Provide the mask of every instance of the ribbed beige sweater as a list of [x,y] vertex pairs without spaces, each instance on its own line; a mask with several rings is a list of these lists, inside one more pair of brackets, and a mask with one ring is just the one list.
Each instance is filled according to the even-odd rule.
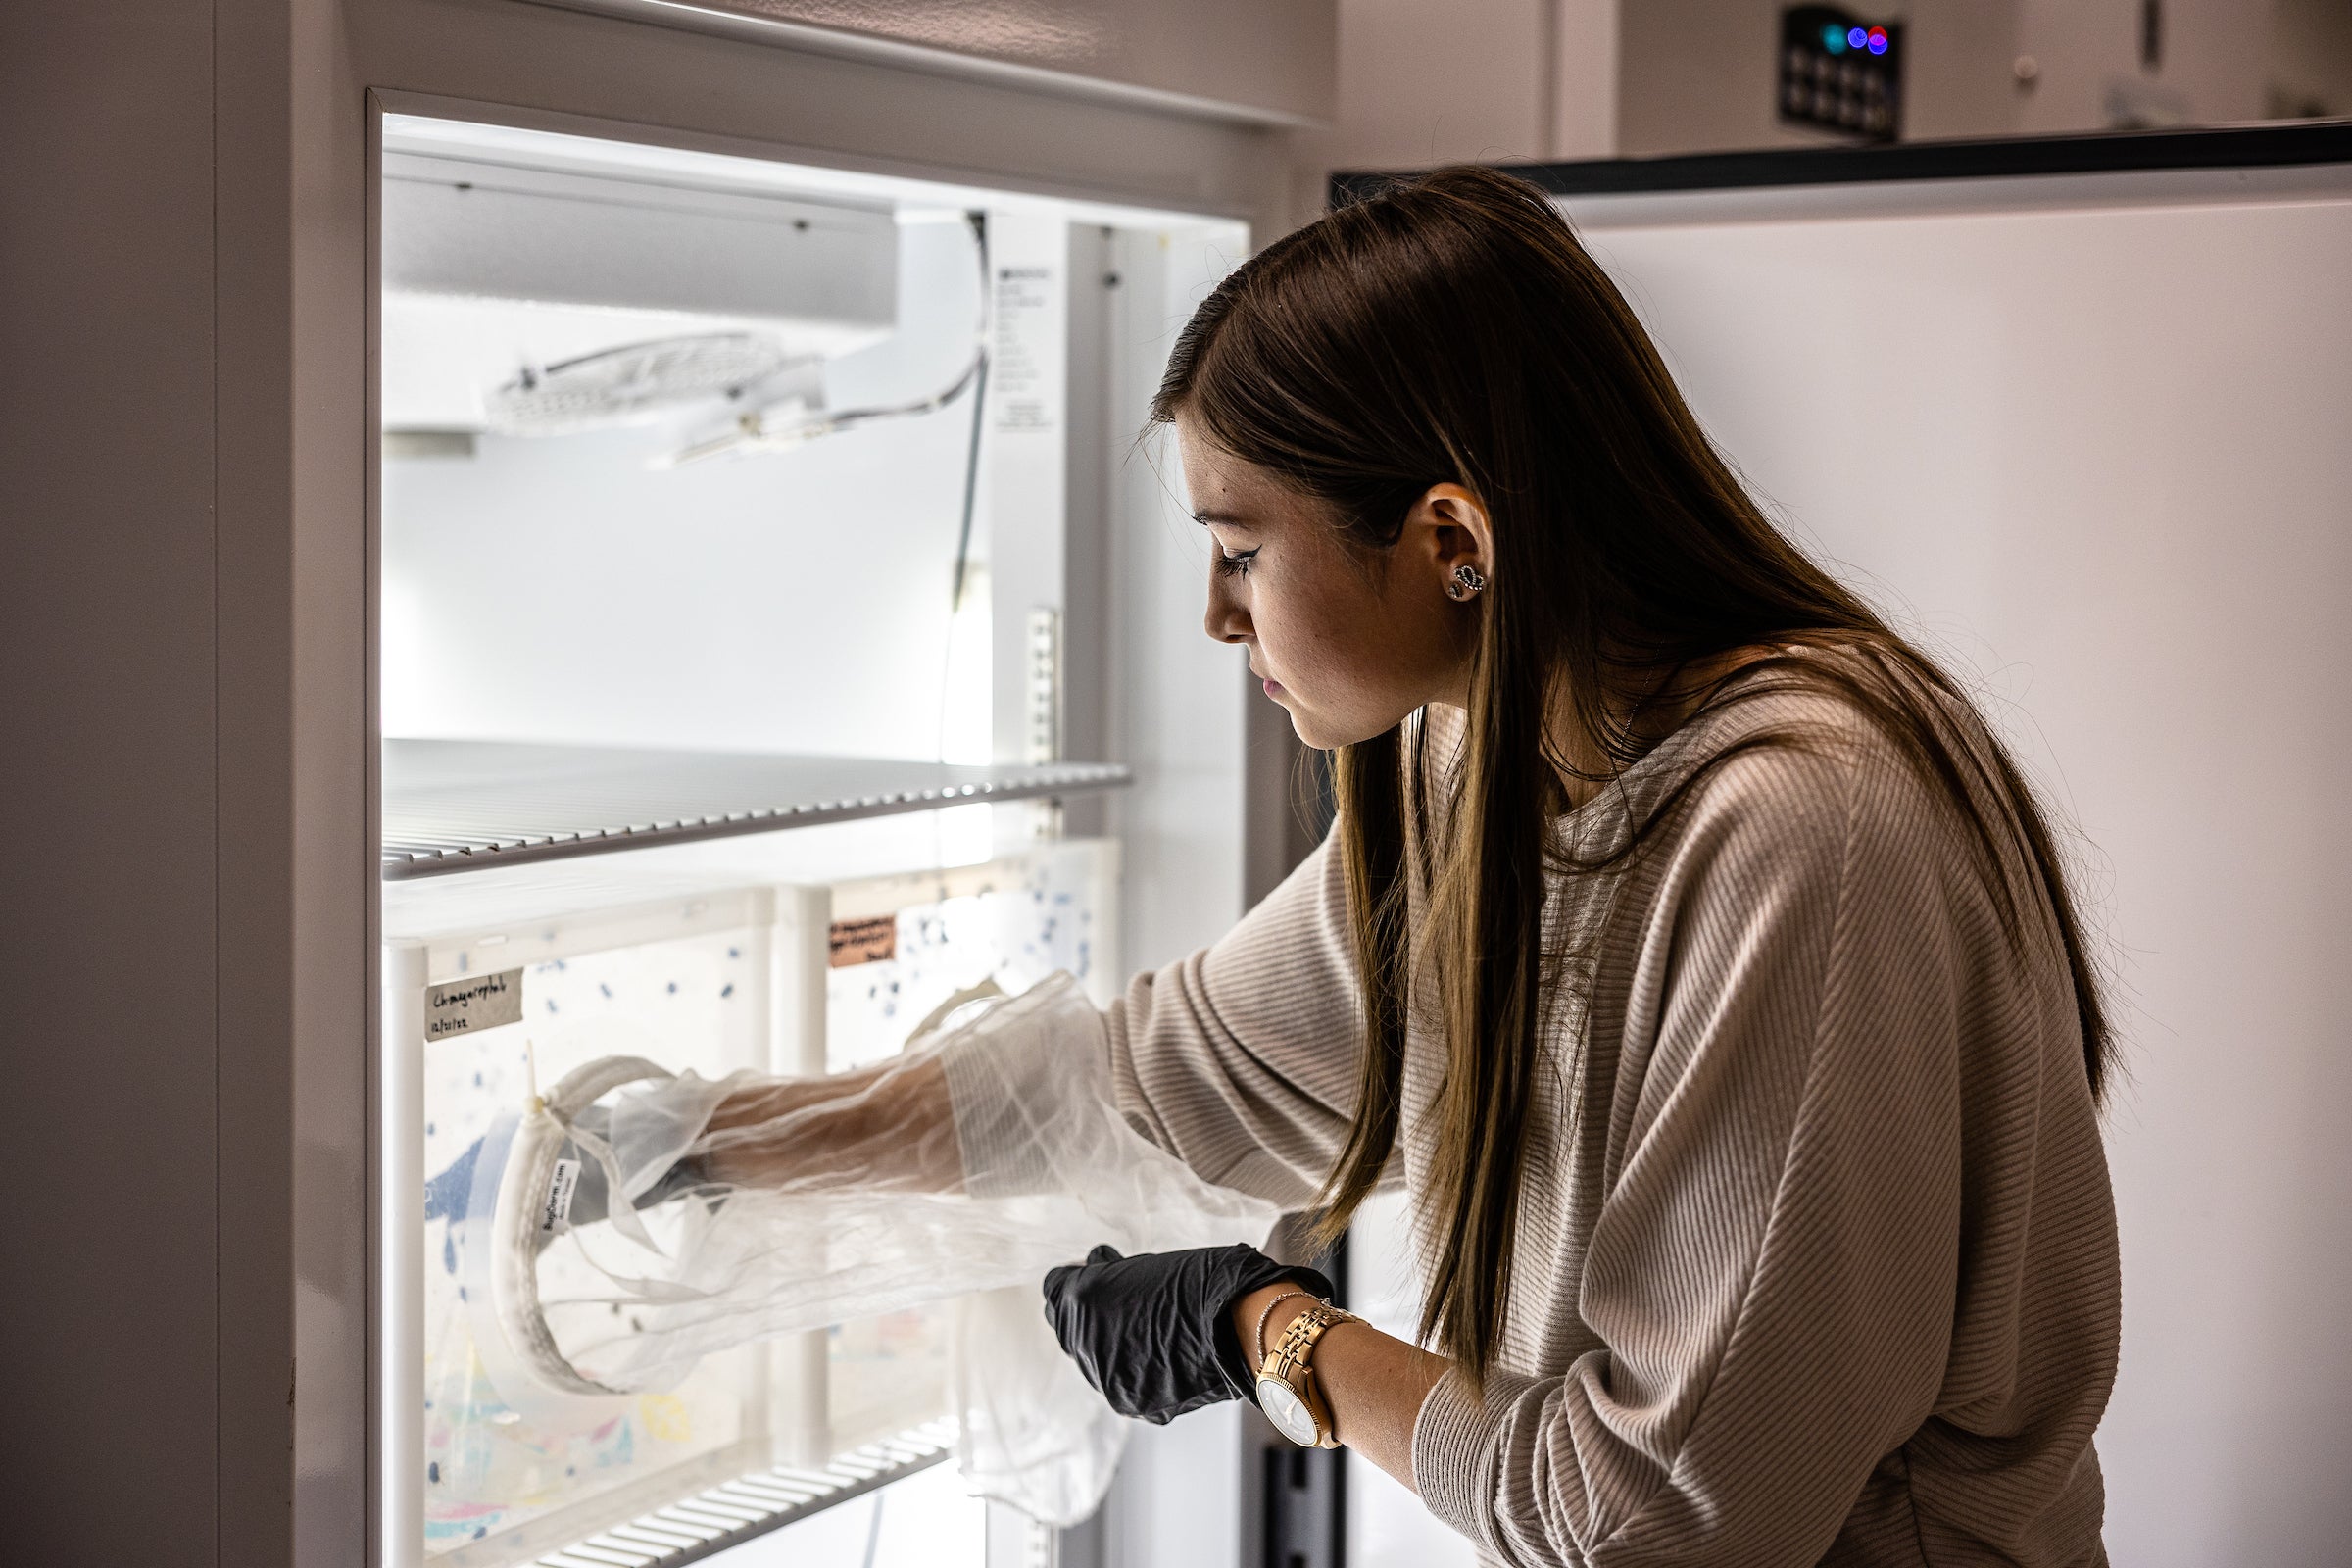
[[[1451,1373],[1426,1398],[1413,1435],[1413,1472],[1426,1504],[1496,1561],[1520,1565],[2099,1564],[2102,1486],[2091,1443],[2115,1371],[2120,1288],[2112,1200],[2063,953],[2046,906],[2018,861],[2008,868],[2028,909],[2027,955],[2018,956],[1950,811],[1838,697],[1786,689],[1687,724],[1559,829],[1588,852],[1617,842],[1675,783],[1743,736],[1795,723],[1842,737],[1833,748],[1763,747],[1729,759],[1679,806],[1660,842],[1620,876],[1556,877],[1545,911],[1547,942],[1591,956],[1544,1038],[1502,1359],[1480,1397]],[[1353,1098],[1358,1012],[1340,864],[1327,845],[1215,946],[1136,982],[1109,1015],[1115,1081],[1128,1119],[1205,1176],[1295,1207],[1306,1204],[1338,1152]],[[1418,1030],[1409,1041],[1399,1177],[1409,1198],[1423,1189],[1441,1047]],[[1954,714],[1955,732],[1982,739],[1973,715]]]

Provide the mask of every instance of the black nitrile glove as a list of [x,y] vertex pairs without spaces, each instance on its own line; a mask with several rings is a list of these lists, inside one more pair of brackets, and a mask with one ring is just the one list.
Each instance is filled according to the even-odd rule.
[[1230,1319],[1235,1301],[1260,1287],[1286,1281],[1328,1300],[1334,1290],[1329,1279],[1312,1269],[1280,1264],[1248,1245],[1124,1256],[1107,1245],[1095,1247],[1084,1263],[1050,1270],[1044,1282],[1045,1309],[1061,1345],[1087,1379],[1119,1414],[1157,1424],[1209,1404],[1251,1396],[1256,1368],[1248,1362]]

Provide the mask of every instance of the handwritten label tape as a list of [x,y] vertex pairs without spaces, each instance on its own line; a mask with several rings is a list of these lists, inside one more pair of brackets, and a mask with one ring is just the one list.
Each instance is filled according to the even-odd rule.
[[518,968],[452,981],[427,988],[424,1037],[427,1043],[466,1033],[520,1022],[523,1013],[522,970]]
[[896,915],[884,915],[832,922],[829,929],[829,967],[844,967],[896,958]]

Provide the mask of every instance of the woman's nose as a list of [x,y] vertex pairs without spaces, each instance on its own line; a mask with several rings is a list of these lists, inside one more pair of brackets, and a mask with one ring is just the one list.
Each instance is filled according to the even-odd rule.
[[1212,640],[1228,643],[1246,643],[1251,631],[1251,623],[1247,610],[1222,579],[1212,575],[1204,619],[1204,630]]

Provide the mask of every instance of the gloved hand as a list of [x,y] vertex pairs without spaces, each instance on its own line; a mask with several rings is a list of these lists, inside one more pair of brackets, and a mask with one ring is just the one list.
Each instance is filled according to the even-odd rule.
[[1248,1361],[1230,1319],[1235,1301],[1260,1287],[1286,1281],[1328,1300],[1334,1290],[1329,1279],[1313,1269],[1281,1264],[1246,1245],[1124,1256],[1107,1245],[1095,1247],[1084,1263],[1050,1270],[1044,1283],[1046,1313],[1063,1348],[1118,1414],[1159,1424],[1211,1403],[1251,1396],[1256,1368]]

